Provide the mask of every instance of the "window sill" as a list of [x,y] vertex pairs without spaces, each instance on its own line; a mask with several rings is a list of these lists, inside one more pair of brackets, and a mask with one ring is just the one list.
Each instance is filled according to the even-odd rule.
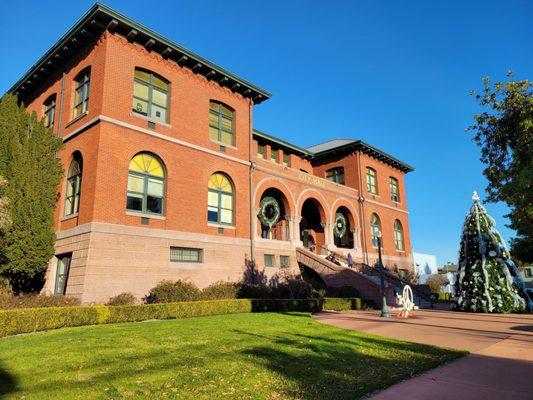
[[166,220],[166,217],[161,215],[152,214],[139,212],[127,211],[126,210],[126,215],[131,216],[149,218],[151,219]]
[[208,223],[209,228],[210,227],[221,228],[227,229],[234,230],[237,228],[233,225],[218,224],[214,223]]
[[79,214],[77,213],[73,213],[75,214],[71,214],[66,216],[61,217],[60,220],[61,222],[75,218],[77,218]]
[[238,150],[236,146],[228,144],[218,141],[214,140],[210,138],[209,141],[220,146],[224,146],[225,148],[229,148],[234,150]]
[[78,121],[84,117],[88,114],[88,111],[85,111],[85,112],[74,118],[65,125],[65,129],[66,128]]
[[136,112],[132,111],[130,115],[132,115],[132,116],[146,121],[151,122],[157,125],[158,124],[167,128],[171,129],[172,127],[173,126],[169,124],[153,118],[145,116]]

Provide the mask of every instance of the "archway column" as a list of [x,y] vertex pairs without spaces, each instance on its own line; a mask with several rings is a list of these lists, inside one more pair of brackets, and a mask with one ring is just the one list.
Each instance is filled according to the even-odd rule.
[[353,249],[355,250],[361,248],[361,243],[360,228],[358,227],[354,227],[356,228],[350,228],[351,231],[353,236]]
[[331,250],[335,248],[336,247],[334,243],[333,225],[334,224],[325,222],[321,222],[321,226],[323,227],[324,231],[324,247],[329,250]]
[[296,215],[286,215],[285,218],[288,223],[289,231],[289,239],[295,246],[302,247],[303,244],[300,238],[300,223],[302,219],[302,216]]

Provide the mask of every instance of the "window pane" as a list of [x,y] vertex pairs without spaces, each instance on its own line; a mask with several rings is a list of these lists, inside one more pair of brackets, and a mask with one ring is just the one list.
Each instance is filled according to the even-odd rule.
[[166,122],[167,120],[167,114],[166,109],[163,108],[156,105],[152,105],[151,116],[152,117],[159,120],[163,122]]
[[134,194],[129,193],[127,197],[127,209],[139,211],[142,211],[142,196],[141,196]]
[[128,191],[143,193],[144,191],[144,178],[130,174],[128,177]]
[[214,112],[210,112],[209,117],[210,126],[217,127],[218,127],[219,119],[218,115],[213,113]]
[[230,145],[234,144],[233,143],[233,134],[226,132],[222,131],[221,133],[221,137],[220,141],[223,143]]
[[208,204],[209,206],[218,207],[218,193],[213,192],[209,191],[208,194]]
[[134,82],[134,96],[142,99],[147,101],[148,99],[148,95],[149,89],[147,85],[142,84],[138,82]]
[[152,99],[153,103],[165,108],[167,107],[167,93],[164,93],[158,90],[153,90],[152,95]]
[[148,181],[148,195],[154,196],[157,197],[163,197],[163,182],[160,180],[149,178]]
[[221,194],[221,207],[224,208],[228,209],[232,209],[232,196],[230,195]]
[[66,195],[68,196],[72,196],[75,192],[75,178],[70,178],[67,182],[67,186]]
[[210,108],[215,111],[218,111],[219,109],[219,104],[215,102],[210,102]]
[[67,197],[65,203],[65,207],[64,214],[67,215],[71,215],[73,212],[73,198],[71,197]]
[[218,222],[218,209],[214,207],[208,207],[208,221],[211,222]]
[[221,221],[219,222],[230,224],[232,223],[232,214],[233,214],[231,210],[223,210],[225,209],[221,210]]
[[232,121],[225,118],[221,118],[221,124],[222,122],[221,129],[223,129],[223,130],[231,133],[232,131]]
[[168,91],[168,85],[165,81],[161,79],[156,76],[153,76],[152,79],[152,83],[154,86],[164,90],[164,91]]
[[135,78],[137,78],[143,80],[147,82],[149,81],[149,73],[145,72],[146,71],[138,70],[136,68],[135,73]]
[[152,213],[161,214],[162,214],[162,205],[163,199],[160,197],[156,197],[148,195],[147,198],[147,211]]
[[222,105],[221,106],[221,113],[226,116],[231,117],[232,117],[233,113],[233,111],[227,107]]

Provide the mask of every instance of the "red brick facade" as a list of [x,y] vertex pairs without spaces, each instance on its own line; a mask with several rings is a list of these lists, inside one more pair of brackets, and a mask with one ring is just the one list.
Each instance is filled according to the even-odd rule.
[[[56,114],[53,130],[64,139],[65,145],[59,156],[67,171],[75,153],[81,154],[83,167],[78,213],[65,217],[66,175],[60,186],[56,214],[57,254],[72,254],[65,294],[77,296],[84,302],[102,302],[119,293],[130,291],[140,298],[161,279],[190,279],[202,287],[219,280],[238,280],[242,277],[245,258],[253,254],[258,266],[271,275],[279,268],[279,256],[287,256],[291,267],[297,268],[294,249],[302,244],[300,225],[304,203],[310,198],[320,217],[321,225],[313,233],[318,245],[344,253],[351,252],[356,260],[373,264],[377,256],[370,235],[370,220],[372,213],[378,214],[382,223],[384,263],[406,269],[412,267],[404,172],[360,149],[351,149],[321,158],[303,154],[279,143],[259,137],[251,129],[253,106],[251,99],[114,32],[106,30],[62,62],[65,71],[58,69],[30,93],[19,95],[29,110],[43,116],[43,104],[50,95],[56,94]],[[129,163],[135,155],[143,152],[154,154],[162,161],[165,171],[164,209],[161,216],[143,214],[126,210]],[[132,111],[134,72],[138,67],[165,78],[170,84],[167,123],[151,120]],[[233,224],[221,226],[207,222],[208,180],[216,172],[223,172],[231,179],[233,186]],[[209,138],[209,104],[213,99],[234,109],[234,145],[224,145]],[[261,199],[266,190],[279,195],[283,210],[280,222],[265,236],[257,215]],[[75,78],[85,68],[90,68],[90,92],[87,112],[73,120]],[[354,238],[350,248],[336,248],[333,237],[333,225],[338,208],[342,206]],[[170,246],[203,249],[202,263],[178,263],[169,261]],[[368,165],[376,171],[379,191],[376,196],[366,192],[365,170]],[[325,180],[325,171],[337,166],[345,167],[345,185]],[[396,250],[393,234],[394,220],[402,221],[405,248],[401,251]],[[54,293],[57,259],[52,259],[45,290]],[[392,202],[389,191],[389,177],[398,179],[400,202]],[[266,144],[265,160],[257,157],[258,140]],[[280,163],[270,161],[272,146],[277,149]],[[274,266],[265,266],[265,254],[274,256]],[[291,167],[282,165],[284,153],[289,154]]]

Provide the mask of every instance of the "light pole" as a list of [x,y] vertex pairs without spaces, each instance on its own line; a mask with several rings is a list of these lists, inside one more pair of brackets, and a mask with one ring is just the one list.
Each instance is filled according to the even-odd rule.
[[381,231],[377,231],[376,234],[378,246],[378,262],[379,266],[378,266],[380,273],[380,281],[382,301],[381,317],[389,317],[389,313],[386,300],[385,284],[384,279],[384,268],[382,262],[381,245],[382,247],[382,236]]

